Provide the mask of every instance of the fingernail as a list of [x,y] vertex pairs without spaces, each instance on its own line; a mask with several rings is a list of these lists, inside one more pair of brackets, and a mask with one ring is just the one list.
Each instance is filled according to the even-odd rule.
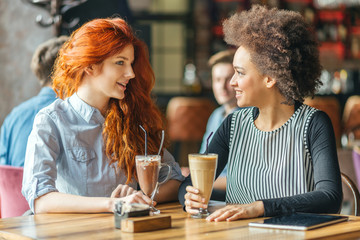
[[203,204],[203,208],[207,208],[207,205],[205,204]]
[[204,203],[205,202],[205,198],[202,198],[202,202]]
[[199,190],[197,189],[196,188],[195,193],[199,193]]

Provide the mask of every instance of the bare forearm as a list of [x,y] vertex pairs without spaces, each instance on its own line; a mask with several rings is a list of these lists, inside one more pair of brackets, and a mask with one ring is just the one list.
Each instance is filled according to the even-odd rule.
[[166,202],[174,201],[177,200],[179,185],[180,187],[181,182],[177,180],[170,180],[164,184],[160,186],[159,191],[159,193],[155,195],[155,199],[154,200],[159,203]]
[[97,197],[87,197],[68,194],[57,192],[51,192],[46,194],[35,200],[35,213],[45,213],[68,212],[78,212],[76,213],[84,212],[88,213],[101,212],[112,212],[114,207],[115,202],[115,198]]
[[215,189],[217,189],[225,191],[226,189],[226,177],[218,177],[214,183],[213,189],[214,188]]

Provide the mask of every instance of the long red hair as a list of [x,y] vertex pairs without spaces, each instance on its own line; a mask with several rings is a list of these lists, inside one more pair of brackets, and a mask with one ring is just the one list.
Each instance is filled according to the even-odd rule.
[[161,131],[164,127],[163,117],[151,98],[150,94],[155,82],[155,77],[149,61],[148,51],[146,45],[141,41],[135,37],[129,25],[121,18],[107,19],[95,19],[85,24],[73,33],[60,51],[54,68],[53,87],[59,98],[64,99],[74,94],[80,85],[86,68],[92,64],[101,64],[105,59],[118,53],[128,44],[132,44],[134,48],[135,59],[133,65],[133,70],[135,74],[135,78],[128,83],[124,98],[120,100],[116,99],[110,99],[109,103],[109,107],[105,117],[105,122],[103,130],[103,137],[105,150],[106,154],[110,161],[110,164],[117,162],[118,167],[126,172],[128,184],[133,176],[136,180],[135,155],[144,154],[144,133],[139,127],[140,124],[147,130],[148,136],[148,154],[157,154],[161,139]]

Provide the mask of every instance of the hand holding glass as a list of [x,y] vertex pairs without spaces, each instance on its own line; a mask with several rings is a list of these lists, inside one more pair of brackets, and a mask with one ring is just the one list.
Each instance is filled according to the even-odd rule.
[[[209,201],[212,191],[215,178],[215,173],[217,168],[217,164],[218,154],[189,154],[188,156],[191,178],[193,186],[199,190],[199,195],[205,199],[205,204],[207,205]],[[207,209],[199,208],[199,213],[191,216],[191,217],[196,218],[205,218],[210,214]]]
[[[158,214],[161,212],[153,206],[153,199],[157,192],[160,185],[168,181],[171,171],[171,167],[165,163],[161,163],[161,155],[138,155],[135,157],[136,163],[136,169],[138,180],[140,187],[144,194],[151,198],[152,202],[151,201],[150,209],[153,214]],[[158,182],[159,172],[162,167],[168,167],[168,173],[166,177],[162,182]]]

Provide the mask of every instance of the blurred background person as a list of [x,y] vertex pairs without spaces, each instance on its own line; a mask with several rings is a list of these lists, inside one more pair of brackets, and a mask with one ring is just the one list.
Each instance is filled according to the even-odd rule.
[[51,74],[55,60],[62,45],[68,39],[67,35],[50,39],[38,46],[33,55],[30,66],[32,71],[39,81],[42,88],[37,96],[35,96],[15,107],[6,118],[1,128],[0,137],[0,165],[23,166],[24,164],[25,154],[28,137],[32,129],[35,116],[41,109],[47,106],[56,99],[56,95],[51,87],[52,83]]
[[[221,124],[227,115],[233,112],[239,108],[236,103],[235,90],[230,86],[230,81],[234,73],[234,70],[232,64],[235,51],[234,49],[230,49],[219,52],[215,54],[209,59],[208,64],[211,68],[212,88],[213,93],[215,98],[217,102],[220,106],[216,109],[214,111],[209,118],[203,140],[201,145],[200,152],[203,153],[206,149],[207,139],[211,133],[211,132],[215,133],[218,128]],[[219,194],[225,196],[226,184],[226,176],[227,168],[226,166],[219,178],[215,181],[214,186],[214,190],[220,190]],[[221,194],[222,190],[225,193]],[[209,140],[210,143],[212,135]]]
[[[200,149],[200,153],[204,153],[206,150],[207,138],[210,136],[211,132],[215,133],[218,128],[227,115],[233,112],[239,108],[236,103],[235,90],[230,86],[230,81],[233,75],[234,75],[234,71],[232,63],[235,51],[234,49],[229,49],[217,53],[210,57],[208,64],[211,69],[212,90],[215,98],[217,102],[220,106],[214,110],[209,119],[207,123],[206,129]],[[221,200],[225,201],[226,179],[226,166],[225,168],[214,184],[214,189],[212,199]],[[183,168],[183,174],[187,176],[189,173],[189,168]],[[212,135],[209,140],[210,143]]]

